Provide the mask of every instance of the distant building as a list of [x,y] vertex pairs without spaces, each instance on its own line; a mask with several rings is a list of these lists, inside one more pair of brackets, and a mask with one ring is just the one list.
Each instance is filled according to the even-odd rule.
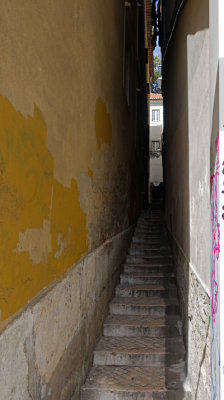
[[149,167],[150,172],[149,177],[150,183],[159,183],[163,182],[162,159],[162,145],[163,123],[163,101],[162,94],[152,93],[150,95],[150,140],[149,144],[150,148],[149,147],[150,153],[150,169]]

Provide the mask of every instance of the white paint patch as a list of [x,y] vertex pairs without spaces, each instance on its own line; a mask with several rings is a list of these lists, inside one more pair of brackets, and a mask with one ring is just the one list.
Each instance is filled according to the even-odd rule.
[[48,254],[52,251],[51,238],[50,221],[44,219],[43,224],[43,228],[38,228],[28,229],[24,232],[20,232],[18,241],[17,248],[12,251],[14,252],[28,252],[33,264],[38,264],[42,262],[46,262],[47,260]]
[[59,248],[56,252],[54,256],[56,257],[54,258],[59,258],[62,254],[64,250],[71,242],[70,234],[71,232],[71,228],[69,225],[68,232],[67,236],[63,236],[59,231],[57,239],[57,244]]

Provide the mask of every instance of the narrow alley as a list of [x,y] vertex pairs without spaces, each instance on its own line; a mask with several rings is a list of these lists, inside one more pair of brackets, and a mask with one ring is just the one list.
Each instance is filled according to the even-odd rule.
[[0,400],[224,400],[224,216],[224,0],[1,0],[0,46],[0,372]]

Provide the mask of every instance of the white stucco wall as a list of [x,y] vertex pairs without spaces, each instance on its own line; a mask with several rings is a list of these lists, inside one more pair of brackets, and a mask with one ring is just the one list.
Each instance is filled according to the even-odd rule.
[[210,230],[210,145],[211,138],[209,110],[210,95],[209,70],[210,57],[209,50],[209,0],[187,0],[181,13],[163,64],[164,74],[163,78],[165,119],[164,129],[165,151],[166,205],[166,215],[167,223],[172,239],[182,317],[184,324],[184,336],[187,349],[187,371],[189,380],[192,387],[192,398],[199,400],[210,400],[211,396],[210,341],[209,335],[210,329],[210,268],[211,262],[210,251],[211,247]]
[[[160,150],[162,150],[162,138],[161,138],[163,131],[163,101],[161,100],[150,100],[150,151],[152,151],[152,141],[160,141]],[[162,155],[158,158],[150,158],[150,182],[161,182],[163,181],[162,160]],[[153,121],[152,116],[153,109],[154,110],[159,110],[160,116],[159,121]]]

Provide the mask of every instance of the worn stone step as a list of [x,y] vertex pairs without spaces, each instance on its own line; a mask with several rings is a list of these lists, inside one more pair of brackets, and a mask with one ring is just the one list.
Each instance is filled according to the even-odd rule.
[[90,372],[85,384],[82,388],[81,396],[81,400],[191,400],[191,396],[190,392],[185,386],[185,370],[184,365],[180,365],[175,368],[173,367],[159,368],[151,367],[107,366],[94,366]]
[[170,272],[164,273],[153,273],[135,272],[133,273],[122,273],[120,276],[120,284],[123,285],[137,285],[146,284],[155,285],[159,284],[160,285],[175,284],[175,274]]
[[146,227],[154,225],[153,226],[159,225],[165,227],[166,227],[164,219],[162,219],[158,217],[159,218],[150,218],[146,220],[147,219],[142,220],[144,219],[138,219],[136,226],[146,226]]
[[157,222],[162,223],[164,224],[165,222],[164,218],[163,218],[160,216],[152,216],[154,217],[144,218],[139,218],[137,221],[137,225],[140,224],[150,224],[152,222]]
[[166,255],[171,256],[171,249],[167,246],[155,246],[155,248],[138,248],[131,246],[129,250],[129,255],[135,255],[146,256],[150,255],[155,256]]
[[136,225],[137,228],[145,228],[147,229],[151,227],[162,227],[166,230],[164,221],[160,220],[151,220],[147,222],[139,221],[138,222]]
[[147,235],[148,234],[152,234],[159,235],[167,233],[165,232],[164,227],[156,227],[158,226],[152,227],[153,226],[146,228],[136,227],[135,232],[134,230],[134,234],[143,234]]
[[94,352],[94,365],[118,365],[162,367],[183,363],[185,356],[185,350],[182,338],[178,337],[174,338],[160,338],[138,337],[140,338],[132,337],[101,337],[101,338]]
[[172,256],[162,255],[154,255],[156,256],[150,255],[139,256],[135,255],[127,255],[126,258],[126,262],[129,263],[145,263],[149,265],[172,265],[173,261],[173,260]]
[[165,225],[163,221],[151,221],[147,223],[139,222],[137,223],[136,228],[141,229],[147,229],[151,228],[155,229],[153,228],[161,229],[161,228],[165,229]]
[[177,290],[175,285],[171,285],[167,284],[168,285],[156,284],[137,284],[127,285],[121,284],[116,287],[116,296],[121,297],[163,297],[161,298],[173,297],[177,296]]
[[144,229],[142,230],[146,229],[147,230],[151,228],[154,229],[163,229],[165,232],[166,228],[164,224],[165,223],[158,222],[154,221],[156,222],[149,222],[148,224],[138,223],[136,225],[136,229]]
[[135,232],[133,236],[133,239],[138,238],[145,239],[149,240],[148,241],[152,239],[156,239],[161,241],[167,239],[167,237],[168,237],[166,232]]
[[140,216],[138,219],[138,221],[146,222],[149,221],[156,219],[154,220],[160,220],[164,221],[164,217],[160,214],[159,213],[157,214],[146,216]]
[[152,265],[139,263],[137,264],[131,263],[127,263],[125,264],[124,265],[124,271],[125,273],[129,273],[136,272],[136,273],[140,272],[145,273],[174,273],[174,268],[173,264],[164,264],[166,265],[156,264]]
[[179,315],[179,306],[177,298],[173,298],[167,299],[169,298],[153,297],[115,297],[110,304],[110,314],[131,315],[150,315],[154,316],[175,315]]
[[164,238],[160,236],[156,237],[155,236],[151,237],[139,236],[134,236],[132,239],[132,243],[137,244],[141,244],[146,245],[155,244],[160,246],[168,244],[168,242],[167,238],[164,237]]
[[142,231],[142,232],[137,230],[137,227],[134,232],[134,236],[144,236],[148,237],[159,236],[167,237],[167,231],[163,229],[158,231],[154,231],[152,232],[148,230]]
[[103,332],[105,336],[134,336],[163,337],[177,337],[182,335],[182,323],[179,316],[175,317],[171,317],[163,316],[161,317],[149,316],[116,315],[111,314],[107,318],[104,323]]
[[154,250],[159,250],[164,251],[162,250],[167,250],[171,251],[171,250],[170,246],[166,243],[161,242],[157,243],[152,242],[146,242],[140,243],[132,242],[130,248],[130,249],[137,250]]

